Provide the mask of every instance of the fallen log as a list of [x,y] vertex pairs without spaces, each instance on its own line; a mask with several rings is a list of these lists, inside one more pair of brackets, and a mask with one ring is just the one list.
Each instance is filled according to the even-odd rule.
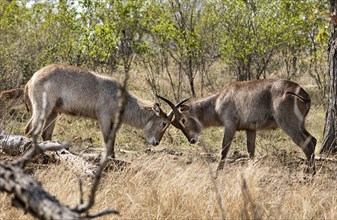
[[96,174],[94,174],[97,167],[95,164],[89,162],[80,156],[78,155],[73,154],[67,150],[63,149],[58,151],[48,153],[55,159],[55,160],[60,162],[61,163],[65,163],[69,165],[71,167],[76,168],[78,173],[83,177],[88,177],[92,178]]
[[8,155],[13,156],[18,156],[23,154],[32,144],[32,140],[23,136],[17,135],[13,135],[0,131],[0,149],[5,153]]
[[[83,158],[79,155],[75,155],[68,151],[68,147],[64,148],[66,143],[62,143],[58,141],[45,141],[41,142],[37,142],[41,150],[47,149],[52,152],[45,152],[44,159],[44,163],[51,163],[56,162],[69,164],[70,167],[76,167],[81,176],[86,177],[94,177],[94,172],[97,166],[89,162]],[[13,156],[20,156],[29,149],[32,145],[32,140],[26,137],[18,135],[12,135],[4,132],[0,132],[0,148],[6,155]]]

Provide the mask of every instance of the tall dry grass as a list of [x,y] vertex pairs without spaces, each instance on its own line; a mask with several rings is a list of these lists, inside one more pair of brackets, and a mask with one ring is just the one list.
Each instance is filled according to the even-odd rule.
[[[227,164],[224,170],[217,173],[214,186],[211,176],[215,174],[216,163],[209,164],[200,156],[188,162],[184,156],[175,156],[161,153],[159,154],[144,154],[138,157],[125,169],[121,171],[106,171],[99,189],[94,210],[98,211],[109,208],[119,210],[122,215],[106,217],[101,219],[221,219],[224,215],[225,219],[337,219],[336,172],[333,176],[329,171],[321,171],[312,179],[303,174],[300,162],[297,161],[296,169],[290,169],[275,157],[271,156],[256,159],[248,162]],[[42,183],[45,189],[54,195],[66,204],[73,205],[77,204],[79,200],[79,194],[78,179],[75,170],[63,165],[51,165],[47,168],[41,168],[36,170],[34,177]],[[0,193],[0,219],[32,219],[21,211],[11,207],[8,196]],[[90,180],[85,180],[84,184],[87,191],[89,187]],[[218,195],[221,199],[219,205]]]

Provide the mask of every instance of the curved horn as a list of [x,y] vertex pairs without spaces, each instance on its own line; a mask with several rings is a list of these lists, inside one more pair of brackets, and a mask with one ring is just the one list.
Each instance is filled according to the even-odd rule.
[[177,108],[181,106],[183,104],[191,98],[186,98],[188,99],[183,100],[176,105]]
[[173,116],[173,112],[176,115],[180,115],[180,114],[176,106],[169,100],[165,98],[158,95],[156,95],[156,96],[164,101],[170,106],[172,110],[170,112],[167,116],[170,121],[171,121],[171,120]]
[[156,96],[161,99],[167,103],[168,104],[169,104],[172,109],[168,114],[168,118],[171,120],[173,117],[174,114],[177,119],[181,114],[178,110],[178,107],[182,105],[184,103],[190,99],[191,98],[188,98],[180,102],[176,105],[175,105],[169,100],[165,98],[158,95]]
[[[177,110],[178,114],[175,114],[173,110],[173,109],[168,113],[168,117],[170,120],[173,126],[175,126],[177,128],[182,129],[180,124],[179,121],[182,116],[178,109],[181,105],[190,99],[191,98],[188,98],[178,103],[175,107]],[[175,118],[172,122],[173,114],[175,117]],[[185,132],[183,128],[183,133]]]

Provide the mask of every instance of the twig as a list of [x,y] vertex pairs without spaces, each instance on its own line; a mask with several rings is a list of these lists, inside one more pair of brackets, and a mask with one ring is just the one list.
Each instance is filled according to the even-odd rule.
[[[322,161],[326,162],[324,161],[335,163],[337,163],[337,159],[327,157],[315,156],[314,160],[317,161]],[[298,156],[295,157],[303,161],[306,161],[306,159]]]
[[77,175],[78,176],[79,184],[80,197],[79,204],[83,204],[84,200],[83,199],[83,193],[84,195],[83,190],[83,182],[80,177],[81,176]]
[[106,211],[102,211],[97,213],[93,215],[88,214],[88,215],[85,216],[88,218],[95,218],[100,217],[106,215],[115,214],[113,215],[117,215],[121,214],[117,211],[113,210],[104,210]]

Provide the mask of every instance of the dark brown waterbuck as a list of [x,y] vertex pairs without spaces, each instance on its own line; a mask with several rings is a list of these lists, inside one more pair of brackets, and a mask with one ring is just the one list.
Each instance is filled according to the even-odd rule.
[[245,130],[247,137],[247,145],[249,156],[253,158],[255,150],[256,131],[264,129],[274,129],[279,127],[302,149],[306,156],[308,165],[311,171],[315,172],[314,159],[314,155],[316,140],[305,128],[305,118],[310,110],[311,100],[307,92],[296,83],[291,81],[278,79],[266,79],[264,80],[258,80],[232,83],[221,92],[212,95],[208,97],[196,100],[185,100],[176,105],[166,98],[160,97],[170,105],[172,109],[171,115],[174,114],[171,124],[181,130],[188,139],[190,143],[195,143],[202,129],[212,126],[223,126],[225,131],[222,144],[221,161],[219,165],[219,169],[223,168],[223,163],[229,150],[230,145],[237,130]]
[[[106,145],[113,125],[116,112],[118,109],[118,95],[121,85],[110,78],[102,76],[90,71],[76,66],[56,64],[52,64],[37,71],[28,82],[25,87],[25,92],[29,105],[32,110],[32,116],[26,127],[25,133],[30,136],[33,132],[42,135],[43,140],[51,140],[57,116],[60,113],[91,118],[98,121]],[[129,93],[125,91],[125,107],[122,122],[136,128],[143,129],[145,136],[150,144],[154,145],[158,145],[172,118],[167,116],[160,107],[159,104],[137,98]],[[44,121],[43,126],[38,126],[40,118]]]

